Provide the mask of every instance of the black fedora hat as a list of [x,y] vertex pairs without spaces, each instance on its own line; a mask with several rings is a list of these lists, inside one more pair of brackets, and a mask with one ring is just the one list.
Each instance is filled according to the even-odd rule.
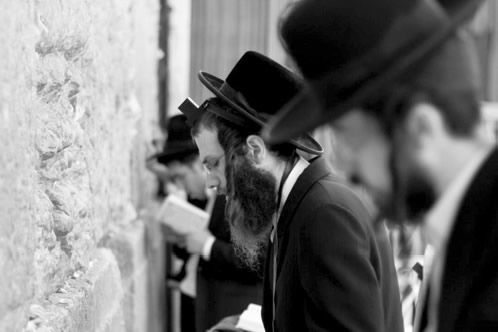
[[408,83],[412,86],[420,88],[445,84],[450,89],[478,89],[479,83],[474,54],[468,40],[458,28],[471,17],[482,0],[441,0],[441,4],[431,0],[381,0],[373,1],[351,0],[302,0],[290,9],[282,19],[280,27],[283,43],[306,79],[307,84],[297,96],[283,107],[264,129],[262,136],[271,143],[277,143],[336,119],[350,110],[361,106],[368,100],[387,93],[400,82]]
[[[260,130],[272,116],[301,90],[303,83],[297,76],[279,64],[267,57],[254,51],[247,51],[238,61],[225,80],[208,73],[201,71],[198,76],[203,85],[230,107],[230,112],[224,109],[204,107],[205,103],[198,109],[197,114],[207,109],[235,125],[244,128],[256,128]],[[319,143],[307,134],[304,134],[286,141],[305,152],[317,155],[321,154],[323,150]],[[189,118],[195,117],[196,112],[185,112]]]
[[198,150],[192,139],[190,133],[190,129],[187,123],[187,116],[180,114],[171,117],[168,121],[167,130],[167,137],[162,152],[155,154],[148,158],[149,161],[155,159],[160,163],[165,165],[173,161],[182,159],[193,154],[197,154]]

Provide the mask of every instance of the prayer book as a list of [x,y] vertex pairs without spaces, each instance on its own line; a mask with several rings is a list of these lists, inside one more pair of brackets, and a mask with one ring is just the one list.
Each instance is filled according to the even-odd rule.
[[209,214],[205,211],[191,204],[185,200],[175,195],[168,195],[158,212],[158,219],[179,234],[186,234],[206,228],[209,220]]

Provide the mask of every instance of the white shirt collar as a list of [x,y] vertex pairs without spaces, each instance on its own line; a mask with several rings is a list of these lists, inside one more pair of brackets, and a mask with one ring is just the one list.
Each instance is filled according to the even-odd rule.
[[295,184],[300,176],[308,166],[309,162],[304,159],[304,158],[300,156],[298,161],[289,174],[282,187],[281,198],[277,213],[274,219],[273,224],[273,228],[270,235],[270,241],[273,242],[274,235],[276,230],[276,226],[280,217],[281,212],[290,193]]
[[302,174],[309,164],[310,163],[300,156],[298,161],[291,171],[286,179],[282,188],[280,205],[278,209],[278,216],[280,216],[281,211],[291,191],[298,179],[301,174]]
[[444,247],[447,239],[452,229],[458,208],[463,197],[471,181],[481,165],[489,154],[491,150],[479,151],[469,158],[468,163],[443,193],[432,209],[428,213],[423,227],[428,243],[432,245],[437,253]]

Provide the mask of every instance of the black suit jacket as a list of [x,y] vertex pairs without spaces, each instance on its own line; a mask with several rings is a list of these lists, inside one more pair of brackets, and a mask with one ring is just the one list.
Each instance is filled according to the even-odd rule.
[[438,331],[498,331],[498,152],[496,148],[487,159],[476,174],[463,198],[456,217],[454,227],[449,237],[442,279],[440,299],[438,306]]
[[[276,298],[276,317],[275,326],[277,332],[334,331],[397,332],[403,330],[399,292],[391,249],[385,227],[373,230],[371,220],[363,204],[352,191],[332,175],[331,169],[321,157],[311,163],[300,176],[291,191],[285,204],[278,222],[278,252]],[[263,307],[262,315],[266,331],[272,332],[272,251],[274,247],[270,245],[266,262]]]
[[210,261],[200,258],[197,277],[196,316],[196,330],[202,332],[213,326],[223,318],[241,313],[251,303],[261,304],[262,294],[262,272],[251,270],[244,266],[236,254],[230,239],[230,230],[224,214],[225,204],[225,196],[218,196],[216,200],[208,227],[209,230],[216,238],[211,250]]

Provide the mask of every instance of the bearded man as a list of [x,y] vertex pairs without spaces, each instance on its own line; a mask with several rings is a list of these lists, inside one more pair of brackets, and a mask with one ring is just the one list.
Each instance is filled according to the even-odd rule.
[[322,151],[320,145],[307,135],[272,146],[266,145],[258,133],[268,119],[300,90],[301,84],[295,75],[263,55],[248,51],[238,62],[224,81],[208,73],[200,72],[199,77],[202,83],[216,95],[197,108],[188,103],[180,107],[192,124],[192,134],[199,149],[200,157],[207,171],[207,185],[227,196],[227,217],[231,228],[232,240],[247,263],[253,266],[269,241],[266,257],[262,317],[267,332],[340,331],[403,331],[399,294],[391,249],[384,226],[373,228],[366,208],[357,196],[336,176],[326,161],[319,157],[308,161],[298,154],[297,149],[318,156]]
[[416,331],[498,331],[498,195],[498,152],[493,143],[485,140],[479,133],[480,113],[479,104],[480,82],[478,58],[471,38],[461,27],[475,12],[480,1],[468,0],[440,1],[445,7],[431,0],[382,0],[376,1],[346,0],[303,0],[288,11],[281,21],[281,38],[307,81],[307,88],[286,105],[265,131],[265,137],[274,144],[326,123],[335,128],[339,144],[348,152],[344,157],[350,178],[368,188],[384,215],[397,222],[410,221],[422,223],[428,242],[435,248],[435,258],[424,280],[425,286],[417,310]]

